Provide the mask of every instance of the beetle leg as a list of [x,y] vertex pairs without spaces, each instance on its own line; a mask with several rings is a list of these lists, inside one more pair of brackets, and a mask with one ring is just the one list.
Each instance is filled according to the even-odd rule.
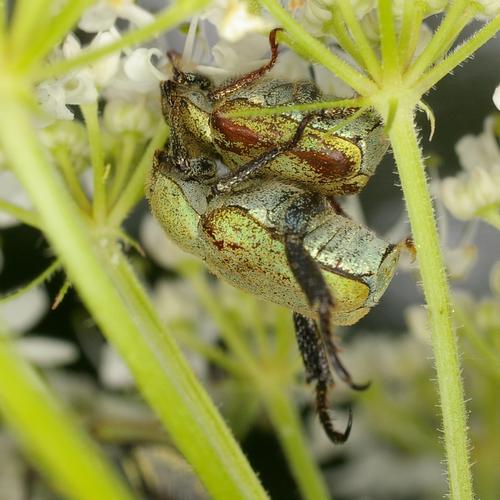
[[328,398],[329,391],[334,387],[334,381],[328,365],[327,354],[321,341],[320,343],[316,324],[313,320],[295,312],[293,316],[299,350],[305,367],[308,383],[316,380],[316,405],[319,418],[322,425],[327,435],[332,442],[338,444],[344,443],[347,439],[351,430],[352,424],[352,413],[349,408],[349,417],[346,429],[343,433],[335,430],[329,409]]
[[370,384],[355,384],[350,375],[338,357],[338,350],[332,340],[331,330],[330,311],[335,304],[318,265],[305,249],[303,241],[308,222],[321,208],[318,203],[318,195],[310,194],[298,199],[288,208],[285,217],[285,251],[290,268],[306,297],[312,309],[318,312],[319,317],[318,321],[319,333],[324,350],[328,353],[328,358],[339,377],[354,390],[365,390]]
[[209,94],[209,98],[213,100],[219,100],[236,91],[250,84],[261,77],[270,70],[272,69],[276,62],[278,54],[278,44],[276,40],[276,36],[277,32],[282,31],[282,28],[274,28],[269,35],[269,41],[271,52],[271,57],[268,62],[259,68],[240,77],[224,86],[212,90]]
[[305,129],[312,119],[319,115],[314,112],[306,115],[299,124],[291,140],[284,144],[270,149],[251,161],[243,165],[231,174],[221,179],[212,189],[212,194],[216,195],[224,192],[228,192],[232,191],[234,187],[256,173],[277,157],[295,148],[302,137]]

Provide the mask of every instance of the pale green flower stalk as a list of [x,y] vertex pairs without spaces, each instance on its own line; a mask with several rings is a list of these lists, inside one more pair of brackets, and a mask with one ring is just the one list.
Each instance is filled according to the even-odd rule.
[[332,15],[341,17],[335,25],[340,34],[337,38],[343,47],[365,71],[358,71],[333,54],[320,41],[309,34],[274,0],[259,0],[261,5],[269,10],[286,31],[285,39],[303,54],[322,64],[347,83],[370,105],[376,108],[385,120],[400,177],[412,229],[423,286],[429,313],[442,414],[450,493],[452,499],[473,499],[472,481],[469,460],[466,413],[456,337],[451,321],[452,313],[446,276],[432,205],[427,185],[414,117],[423,95],[443,77],[469,57],[481,46],[494,36],[500,27],[500,15],[496,17],[451,53],[447,53],[465,25],[473,19],[480,7],[479,3],[460,0],[449,3],[440,26],[429,43],[416,59],[412,60],[416,36],[426,3],[404,2],[401,30],[397,35],[392,2],[388,0],[378,0],[380,43],[375,46],[369,40],[356,16],[354,5],[346,0],[331,2]]
[[135,497],[128,490],[91,440],[79,429],[77,425],[48,390],[33,368],[24,361],[12,346],[7,334],[0,326],[0,409],[8,424],[20,437],[25,448],[35,457],[42,470],[52,481],[58,491],[68,499],[83,500],[94,498],[112,498],[118,500],[131,500]]
[[[121,222],[133,205],[142,195],[145,172],[151,163],[152,151],[164,143],[167,133],[162,124],[139,164],[129,185],[112,207],[105,184],[106,167],[103,163],[102,145],[95,120],[96,108],[85,107],[94,173],[95,198],[90,213],[76,203],[41,146],[32,123],[33,98],[32,86],[43,73],[55,76],[96,60],[103,55],[149,38],[178,24],[208,2],[201,0],[175,2],[173,6],[160,13],[153,22],[130,32],[120,39],[92,53],[84,52],[59,64],[44,66],[42,61],[73,27],[90,1],[56,2],[18,0],[10,25],[6,26],[7,15],[5,2],[0,2],[0,143],[8,163],[30,196],[36,212],[25,213],[6,202],[1,207],[24,222],[34,224],[42,229],[83,301],[103,332],[132,369],[139,388],[168,430],[179,449],[191,463],[213,498],[228,499],[263,499],[267,496],[220,416],[197,381],[171,338],[167,336],[140,283],[126,262],[116,239]],[[33,420],[25,420],[20,431],[26,441],[46,431],[38,428],[35,414]],[[71,486],[62,462],[58,461],[51,472],[68,492]],[[92,487],[84,490],[79,498],[121,498]],[[13,406],[6,408],[9,420],[15,418],[16,404],[13,400]],[[24,368],[12,358],[12,372]],[[113,482],[103,469],[102,484]]]

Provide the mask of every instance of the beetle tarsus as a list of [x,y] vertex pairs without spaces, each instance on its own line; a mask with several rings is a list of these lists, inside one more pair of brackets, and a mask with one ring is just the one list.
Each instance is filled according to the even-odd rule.
[[351,432],[353,419],[352,416],[352,410],[350,406],[347,425],[344,432],[335,431],[328,404],[328,397],[329,387],[322,381],[318,381],[316,388],[316,402],[319,419],[325,432],[331,441],[335,444],[342,444],[346,442]]

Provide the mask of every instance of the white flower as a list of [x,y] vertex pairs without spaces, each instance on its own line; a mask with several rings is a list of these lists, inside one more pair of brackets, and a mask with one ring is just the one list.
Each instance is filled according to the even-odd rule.
[[491,18],[494,17],[500,13],[500,0],[478,0],[477,3],[482,6],[483,12],[482,12],[487,18]]
[[493,209],[500,204],[500,151],[494,131],[494,119],[490,117],[485,120],[483,132],[477,136],[468,135],[459,140],[455,148],[464,170],[456,176],[444,179],[441,184],[441,197],[445,206],[455,217],[465,220],[471,219],[476,216],[480,216],[482,211]]
[[232,42],[245,38],[250,33],[260,32],[261,33],[267,33],[274,27],[273,23],[259,16],[253,14],[249,12],[247,2],[239,0],[216,0],[213,4],[200,18],[207,19],[213,23],[217,28],[221,37],[226,40]]
[[105,125],[109,132],[120,135],[124,133],[133,132],[147,138],[151,137],[155,129],[155,124],[159,117],[149,109],[145,100],[142,99],[135,102],[130,102],[119,100],[112,100],[107,103],[104,109],[103,119]]
[[[32,208],[32,206],[28,196],[15,176],[10,170],[0,170],[0,199],[7,201],[15,205],[28,210]],[[0,210],[0,228],[6,228],[20,224],[19,221],[10,215]]]
[[29,336],[15,340],[15,348],[22,356],[30,362],[42,368],[47,368],[66,365],[71,363],[78,359],[78,350],[74,344],[54,338],[39,336]]
[[166,59],[162,52],[158,49],[152,48],[139,48],[132,51],[125,57],[121,59],[119,68],[113,79],[104,90],[104,96],[109,99],[119,99],[135,102],[137,98],[137,94],[142,95],[152,95],[158,103],[158,109],[160,108],[159,103],[159,82],[166,79],[166,74],[159,69],[166,65]]
[[[86,104],[96,102],[98,95],[98,90],[108,84],[117,72],[120,60],[120,53],[118,52],[100,59],[82,69],[70,72],[62,78],[41,82],[36,89],[37,96],[42,110],[46,115],[39,125],[44,126],[52,123],[54,119],[73,120],[73,113],[65,106]],[[70,58],[77,56],[81,53],[82,49],[80,42],[73,34],[69,34],[64,41],[60,50],[55,53],[54,60],[59,57]],[[118,39],[120,35],[117,30],[113,29],[105,32],[98,33],[88,46],[92,49],[102,47]]]
[[48,309],[49,304],[47,294],[42,288],[37,287],[26,292],[16,298],[0,304],[0,318],[6,323],[7,331],[13,334],[17,334],[22,333],[30,329],[39,322]]
[[105,344],[103,347],[100,354],[99,371],[99,377],[103,385],[111,389],[118,390],[128,389],[135,386],[134,379],[128,367],[116,350],[109,345]]
[[127,20],[132,24],[136,26],[142,26],[147,24],[154,20],[154,16],[149,12],[142,8],[134,4],[133,0],[102,0],[95,5],[87,9],[84,13],[78,24],[79,28],[87,32],[94,33],[112,28],[118,18]]
[[496,107],[500,110],[500,85],[498,85],[495,90],[493,96],[493,101]]

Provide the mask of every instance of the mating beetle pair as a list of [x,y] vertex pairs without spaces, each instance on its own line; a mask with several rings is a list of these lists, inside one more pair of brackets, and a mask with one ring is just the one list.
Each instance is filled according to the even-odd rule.
[[[317,408],[322,425],[332,442],[341,443],[348,438],[352,422],[351,414],[345,432],[336,431],[328,412],[328,391],[333,385],[334,372],[355,390],[367,387],[355,384],[340,360],[332,336],[332,325],[350,325],[359,320],[377,303],[392,278],[399,256],[399,247],[380,240],[370,231],[345,216],[331,195],[358,192],[369,179],[387,148],[380,119],[371,111],[365,111],[341,126],[344,120],[356,113],[355,109],[328,110],[309,114],[293,111],[281,115],[232,118],[227,113],[243,109],[312,102],[325,99],[313,82],[289,82],[260,79],[274,65],[277,55],[276,32],[270,33],[271,59],[268,64],[219,88],[213,88],[211,82],[203,75],[180,72],[173,54],[174,79],[161,83],[163,112],[172,131],[167,151],[157,151],[148,189],[151,209],[168,235],[183,249],[202,258],[213,273],[237,287],[293,310],[298,343],[309,381],[315,381]],[[224,178],[217,174],[216,160],[220,160],[233,172]]]

